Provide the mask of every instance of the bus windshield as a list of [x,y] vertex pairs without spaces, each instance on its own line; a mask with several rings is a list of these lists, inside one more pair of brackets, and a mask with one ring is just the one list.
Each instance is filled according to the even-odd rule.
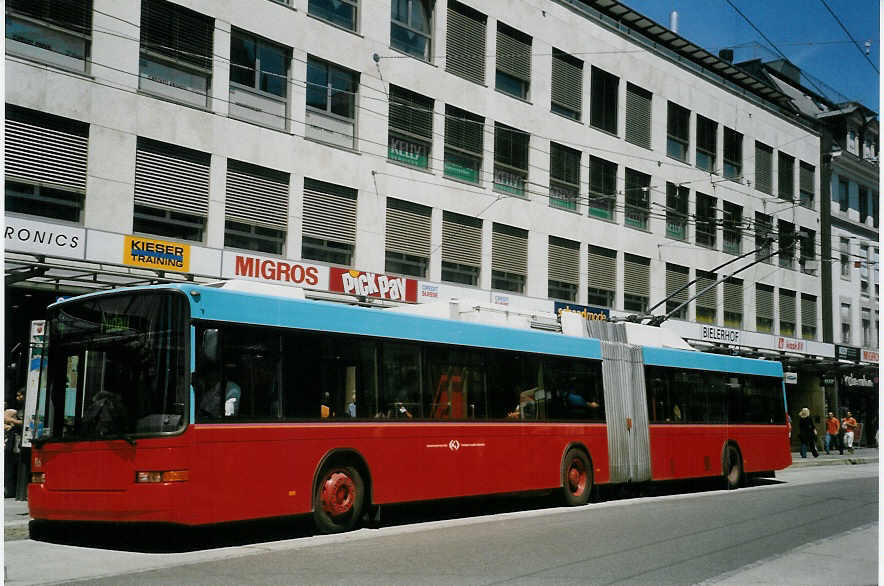
[[185,343],[187,300],[182,294],[173,292],[142,292],[136,293],[101,296],[66,303],[50,310],[49,320],[48,373],[45,421],[39,440],[131,439],[132,434],[140,436],[178,431],[186,424],[185,405],[188,364]]

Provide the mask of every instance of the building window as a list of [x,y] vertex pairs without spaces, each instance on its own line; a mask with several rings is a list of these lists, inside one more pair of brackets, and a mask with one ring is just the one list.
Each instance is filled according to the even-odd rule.
[[481,175],[483,152],[484,124],[484,118],[446,104],[445,134],[444,175],[452,178],[477,184],[481,182]]
[[625,198],[626,202],[625,209],[625,225],[630,227],[647,230],[650,214],[650,175],[627,168],[625,174]]
[[199,242],[203,242],[208,210],[210,154],[189,149],[175,145],[138,137],[136,146],[133,231],[137,232]]
[[779,151],[778,156],[778,198],[789,201],[793,201],[795,196],[794,185],[794,166],[795,158]]
[[525,282],[527,271],[527,249],[528,231],[518,228],[495,223],[492,232],[492,289],[496,289],[520,293],[524,292]]
[[849,208],[849,183],[844,180],[839,180],[838,185],[838,196],[839,208],[841,212],[846,212]]
[[848,303],[840,303],[840,310],[841,332],[841,342],[845,344],[851,344],[851,305]]
[[302,220],[302,258],[346,266],[352,265],[356,233],[357,190],[348,187],[329,183],[305,177]]
[[617,118],[619,83],[618,77],[596,67],[591,67],[590,126],[613,134],[617,134]]
[[214,20],[186,8],[160,0],[143,0],[141,7],[141,27],[139,81],[140,90],[190,105],[206,108],[208,104],[212,70]]
[[357,16],[358,2],[355,0],[308,0],[308,14],[328,22],[342,28],[353,31],[357,31]]
[[418,277],[426,277],[430,254],[431,226],[431,208],[410,202],[392,198],[387,198],[385,247],[386,251],[386,271],[388,272]]
[[433,0],[391,0],[391,47],[428,62],[431,56]]
[[590,167],[588,208],[590,216],[610,220],[614,220],[614,210],[616,202],[616,176],[617,168],[616,164],[594,156],[590,156]]
[[647,311],[649,305],[650,287],[650,259],[629,254],[624,254],[624,311],[643,313]]
[[27,0],[8,0],[6,4],[6,52],[53,65],[82,72],[87,71],[91,45],[92,21],[92,0],[70,0],[66,2]]
[[549,236],[548,247],[548,298],[559,299],[567,301],[576,301],[579,282],[579,270],[580,242]]
[[717,277],[715,273],[701,271],[697,271],[697,274],[695,286],[697,295],[695,303],[696,307],[696,321],[699,323],[712,324],[716,324],[717,308]]
[[773,297],[773,287],[764,284],[756,283],[756,331],[763,333],[773,333],[773,320],[774,316]]
[[815,231],[807,228],[801,228],[799,234],[799,244],[800,248],[799,265],[802,272],[809,274],[815,274],[816,270],[816,257],[815,252],[816,248],[815,235]]
[[724,177],[738,181],[742,179],[743,150],[743,135],[729,128],[724,127],[724,142],[723,146],[724,150],[723,154],[724,158]]
[[576,211],[578,210],[580,166],[581,152],[551,141],[550,146],[550,206]]
[[667,152],[668,156],[687,163],[689,142],[690,111],[672,102],[668,102],[667,111]]
[[494,186],[495,190],[523,197],[526,197],[526,184],[528,176],[528,170],[529,134],[511,127],[495,122],[495,149]]
[[679,240],[687,240],[688,209],[689,187],[678,185],[667,182],[666,225],[666,236],[672,238]]
[[312,57],[308,56],[307,65],[306,110],[306,137],[348,148],[355,148],[355,103],[359,80],[358,74]]
[[626,95],[625,141],[647,149],[651,149],[651,108],[652,94],[646,90],[627,82]]
[[801,162],[799,168],[799,191],[800,205],[813,210],[815,203],[815,167],[811,165]]
[[756,141],[755,146],[755,188],[759,191],[772,195],[773,194],[772,175],[772,164],[773,148]]
[[728,202],[724,202],[723,213],[723,251],[732,254],[739,255],[741,251],[743,221],[742,214],[742,207]]
[[816,333],[817,329],[816,325],[817,319],[816,296],[805,294],[801,294],[801,312],[802,334],[802,339],[812,340],[816,340]]
[[15,106],[6,103],[4,159],[5,167],[5,211],[45,217],[73,222],[80,222],[86,192],[89,125],[81,122]]
[[225,213],[225,247],[236,248],[283,255],[288,221],[289,174],[287,173],[234,160],[228,160],[226,182]]
[[553,47],[552,60],[551,89],[551,111],[566,117],[580,121],[582,113],[583,61],[573,57]]
[[617,251],[591,245],[588,248],[588,282],[590,286],[588,290],[588,304],[596,306],[610,308],[614,307],[617,278]]
[[689,293],[688,287],[689,279],[689,271],[688,267],[667,263],[666,266],[666,293],[667,297],[666,308],[667,315],[673,318],[678,319],[686,320],[687,316]]
[[840,247],[841,251],[840,255],[841,273],[841,277],[850,281],[851,275],[850,269],[852,264],[850,261],[850,241],[846,238],[840,238]]
[[496,62],[496,81],[495,86],[497,90],[515,97],[527,100],[529,95],[531,76],[531,54],[532,38],[498,21]]
[[773,218],[769,215],[763,214],[755,212],[755,238],[756,260],[768,264],[772,264],[772,242],[776,240],[773,237]]
[[723,322],[725,327],[735,329],[742,329],[743,325],[743,280],[735,278],[729,278],[723,282]]
[[706,195],[698,193],[696,201],[696,242],[698,246],[715,249],[717,246],[717,221],[716,198]]
[[446,211],[443,213],[441,254],[442,258],[442,281],[457,283],[473,286],[479,285],[482,250],[482,220]]
[[448,72],[479,84],[485,84],[485,64],[487,16],[465,5],[453,0],[448,1],[448,10],[445,67]]
[[868,348],[873,347],[872,333],[871,328],[871,310],[868,308],[861,308],[861,320],[863,339],[863,347]]
[[779,293],[779,317],[780,315],[779,324],[780,329],[779,332],[781,336],[791,337],[795,337],[796,333],[796,296],[795,292],[781,289]]
[[696,124],[696,165],[697,167],[710,173],[716,173],[717,157],[717,123],[698,114]]
[[281,129],[287,128],[287,92],[290,57],[289,49],[267,42],[241,31],[233,29],[231,35],[230,83],[230,116]]
[[388,156],[390,160],[421,168],[428,168],[431,155],[433,120],[433,100],[405,89],[390,85],[389,95],[389,123]]
[[796,236],[794,224],[782,220],[778,220],[778,232],[779,246],[778,255],[780,267],[790,269],[794,268],[794,258],[796,255]]
[[858,191],[859,199],[859,219],[860,223],[865,223],[867,218],[869,217],[869,191],[864,187],[860,186]]

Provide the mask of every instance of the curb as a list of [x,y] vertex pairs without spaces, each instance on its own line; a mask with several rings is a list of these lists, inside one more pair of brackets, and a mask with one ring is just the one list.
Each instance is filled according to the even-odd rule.
[[879,463],[879,457],[846,457],[842,459],[813,459],[809,458],[793,462],[790,468],[811,467],[818,466],[841,465],[857,465]]

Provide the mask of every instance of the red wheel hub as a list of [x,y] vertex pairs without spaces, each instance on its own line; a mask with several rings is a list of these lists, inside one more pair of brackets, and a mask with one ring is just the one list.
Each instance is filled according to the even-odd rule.
[[339,516],[349,512],[352,508],[355,500],[356,488],[352,479],[344,472],[339,471],[331,473],[327,476],[320,489],[320,499],[322,508],[328,513],[333,516]]
[[587,480],[587,476],[586,471],[581,460],[577,459],[572,460],[572,461],[568,471],[568,478],[569,488],[572,494],[578,496],[582,494],[586,488]]

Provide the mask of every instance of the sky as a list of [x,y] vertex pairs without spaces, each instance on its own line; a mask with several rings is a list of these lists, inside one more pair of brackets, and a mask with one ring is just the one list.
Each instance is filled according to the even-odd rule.
[[[857,101],[879,113],[880,69],[880,1],[875,0],[619,0],[624,4],[668,28],[670,11],[678,11],[678,34],[716,55],[721,48],[735,48],[735,62],[761,58],[765,62],[782,58],[769,42],[807,75],[803,80],[806,86],[835,101]],[[867,61],[865,42],[871,41]],[[851,41],[850,36],[859,44],[860,49]]]

